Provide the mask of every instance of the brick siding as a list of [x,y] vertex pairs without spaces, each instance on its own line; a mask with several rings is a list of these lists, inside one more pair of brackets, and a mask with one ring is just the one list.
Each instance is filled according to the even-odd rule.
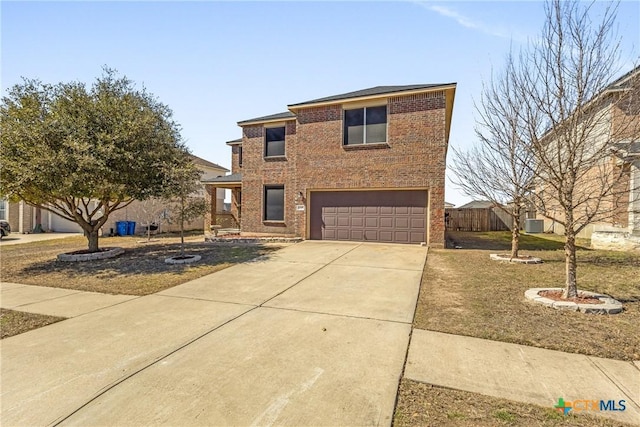
[[[264,159],[264,134],[262,125],[244,126],[243,131],[243,146],[242,231],[248,233],[306,236],[309,193],[314,190],[341,189],[423,189],[429,191],[429,243],[433,246],[444,246],[444,193],[446,153],[445,92],[388,97],[388,144],[357,147],[343,145],[342,108],[339,104],[298,110],[296,120],[287,121],[285,159]],[[285,185],[285,214],[283,223],[264,223],[263,218],[263,185]],[[295,205],[306,205],[306,211],[298,211]]]

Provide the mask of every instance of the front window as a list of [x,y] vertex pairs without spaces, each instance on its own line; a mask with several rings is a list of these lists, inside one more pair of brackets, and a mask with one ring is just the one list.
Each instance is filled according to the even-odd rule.
[[6,200],[2,199],[0,199],[0,220],[7,220],[6,205]]
[[265,157],[285,156],[285,127],[284,127],[266,128],[265,139]]
[[378,106],[347,110],[344,111],[344,145],[352,145],[374,143],[383,143],[387,141],[387,106]]
[[284,186],[265,186],[264,191],[264,221],[284,221]]

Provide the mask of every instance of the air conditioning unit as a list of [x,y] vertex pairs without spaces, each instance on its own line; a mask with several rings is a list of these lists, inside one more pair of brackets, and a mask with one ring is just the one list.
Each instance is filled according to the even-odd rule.
[[544,220],[538,219],[525,219],[525,232],[528,233],[543,233],[544,231]]

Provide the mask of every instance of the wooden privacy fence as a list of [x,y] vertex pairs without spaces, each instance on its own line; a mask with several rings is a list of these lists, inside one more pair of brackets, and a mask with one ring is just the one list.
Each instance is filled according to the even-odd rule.
[[451,231],[503,231],[510,230],[509,221],[509,216],[501,211],[497,212],[492,208],[470,208],[460,209],[450,208],[445,210],[445,220],[446,230]]

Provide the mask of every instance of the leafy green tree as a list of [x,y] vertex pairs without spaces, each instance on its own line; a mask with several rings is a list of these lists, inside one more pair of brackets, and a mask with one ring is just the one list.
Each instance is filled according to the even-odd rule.
[[135,199],[144,200],[150,197],[162,196],[174,178],[173,170],[187,164],[186,148],[182,142],[177,124],[172,120],[172,111],[144,89],[137,89],[129,79],[119,76],[115,70],[105,68],[101,77],[89,88],[82,82],[62,83],[51,85],[28,79],[10,89],[0,104],[0,123],[2,150],[0,150],[0,196],[21,198],[29,204],[50,211],[78,224],[86,233],[89,252],[98,251],[98,231],[107,221],[110,213],[125,207]]

